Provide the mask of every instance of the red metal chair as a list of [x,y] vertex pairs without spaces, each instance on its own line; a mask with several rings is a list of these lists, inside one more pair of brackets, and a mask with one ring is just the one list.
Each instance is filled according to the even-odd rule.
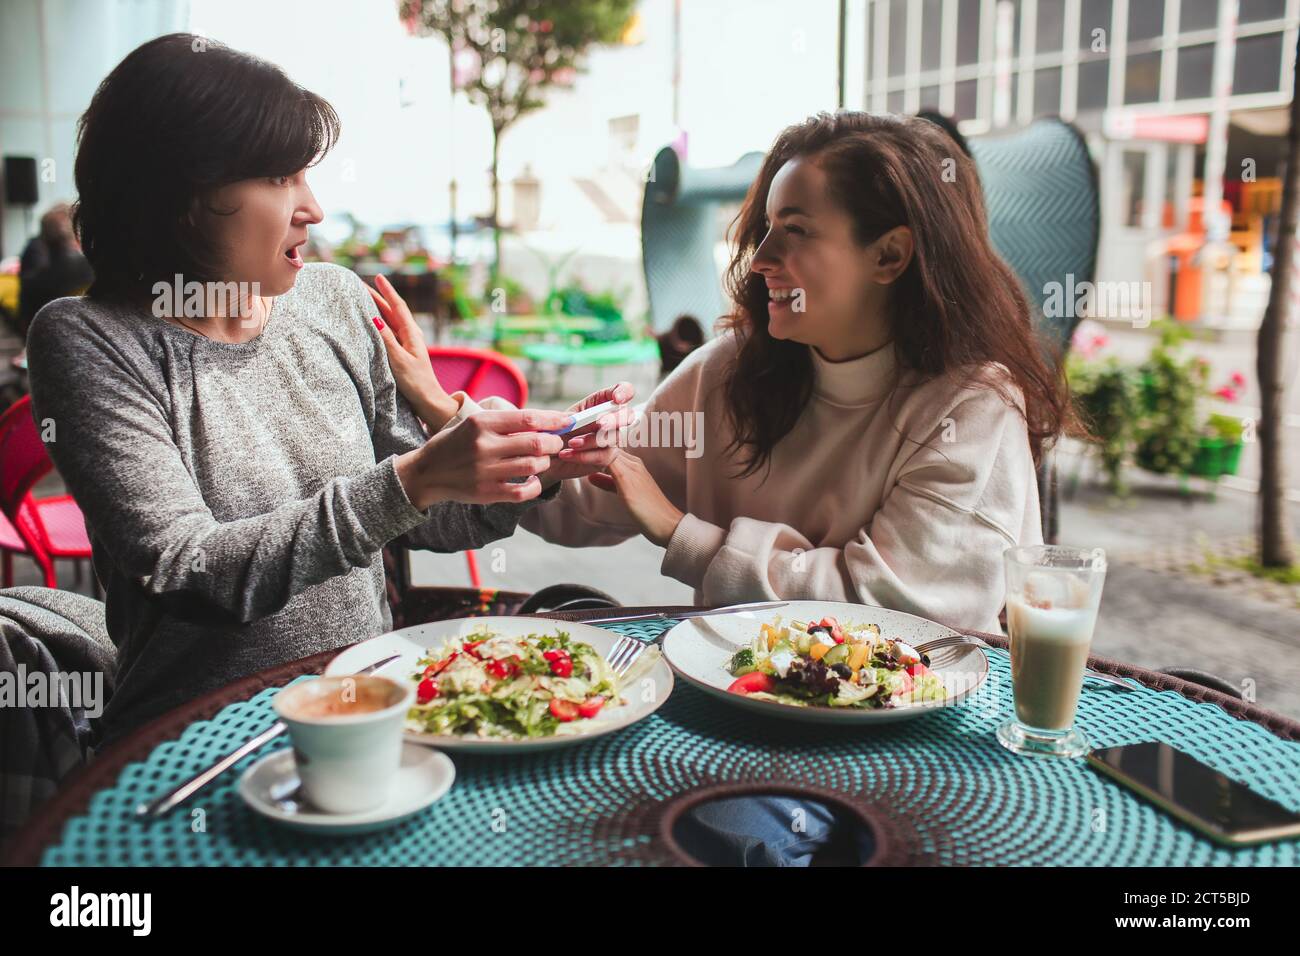
[[[54,469],[33,419],[29,396],[24,396],[0,416],[0,509],[42,572],[46,588],[58,588],[54,561],[60,559],[90,562],[92,553],[83,515],[70,494],[36,498],[31,493],[36,484]],[[97,588],[92,567],[91,578]]]
[[0,586],[7,589],[13,586],[13,577],[12,558],[14,554],[28,555],[27,546],[7,517],[0,513]]
[[[524,407],[528,397],[528,386],[524,374],[507,358],[493,351],[468,348],[431,346],[428,350],[435,373],[446,392],[463,391],[476,402],[491,396],[505,398],[517,407]],[[482,587],[475,551],[465,551],[471,584],[476,588]]]

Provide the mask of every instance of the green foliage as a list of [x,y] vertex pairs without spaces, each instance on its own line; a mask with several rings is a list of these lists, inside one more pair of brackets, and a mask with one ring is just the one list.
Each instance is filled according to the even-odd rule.
[[1135,371],[1112,357],[1101,363],[1088,363],[1072,355],[1067,362],[1067,374],[1077,411],[1097,445],[1098,454],[1112,491],[1119,494],[1124,490],[1122,470],[1135,440],[1137,421],[1140,409],[1138,379]]
[[1242,442],[1244,426],[1241,418],[1220,413],[1212,413],[1206,425],[1206,431],[1210,436],[1218,438],[1229,444],[1236,444]]
[[401,0],[398,18],[415,25],[423,34],[440,34],[453,49],[473,51],[481,67],[462,85],[472,103],[487,108],[495,131],[504,130],[521,116],[545,106],[537,91],[562,83],[580,67],[590,45],[617,43],[636,7],[636,0]]
[[1240,420],[1223,414],[1202,415],[1200,404],[1208,392],[1209,364],[1186,353],[1183,345],[1194,336],[1190,330],[1166,319],[1155,327],[1160,336],[1146,360],[1134,368],[1112,357],[1096,362],[1071,353],[1066,364],[1068,382],[1077,413],[1086,426],[1113,492],[1123,493],[1123,467],[1130,459],[1151,472],[1185,475],[1191,472],[1208,434],[1230,445],[1240,443],[1243,429]]
[[1147,360],[1139,368],[1142,384],[1142,416],[1137,428],[1136,462],[1143,468],[1158,473],[1184,474],[1188,471],[1199,449],[1202,432],[1202,420],[1199,416],[1198,403],[1208,387],[1208,364],[1186,355],[1182,347],[1190,335],[1189,331],[1172,323],[1162,323],[1160,339]]

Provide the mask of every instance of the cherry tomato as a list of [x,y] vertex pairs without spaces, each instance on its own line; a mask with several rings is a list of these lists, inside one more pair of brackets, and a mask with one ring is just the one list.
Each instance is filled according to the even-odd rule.
[[444,670],[459,656],[459,652],[453,652],[449,657],[440,662],[436,662],[427,666],[423,673],[424,678],[434,676],[440,673]]
[[438,697],[440,693],[437,681],[430,677],[427,677],[418,684],[417,693],[417,701],[422,704],[430,701]]
[[503,680],[515,676],[519,670],[518,658],[509,658],[502,660],[493,660],[486,665],[485,669],[489,675]]
[[550,666],[552,674],[558,677],[564,678],[571,677],[573,670],[573,662],[567,655],[551,661]]
[[913,678],[933,673],[924,663],[908,664],[903,670]]
[[754,671],[737,678],[728,688],[729,693],[747,694],[755,692],[769,692],[774,688],[774,683],[771,677],[758,671]]
[[598,696],[587,700],[579,706],[579,713],[582,718],[592,718],[599,712],[605,702],[605,698]]
[[574,720],[580,713],[579,705],[570,701],[567,701],[556,698],[552,698],[549,705],[550,713],[562,722],[568,722]]
[[473,642],[467,643],[463,645],[463,651],[467,654],[477,659],[481,659],[476,649],[485,641],[481,640]]

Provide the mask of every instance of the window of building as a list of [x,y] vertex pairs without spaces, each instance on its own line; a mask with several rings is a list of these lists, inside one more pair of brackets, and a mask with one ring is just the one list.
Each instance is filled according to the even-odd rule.
[[1161,60],[1162,54],[1157,52],[1129,55],[1126,64],[1124,99],[1125,104],[1151,103],[1159,100]]
[[1242,38],[1237,41],[1234,69],[1233,94],[1275,92],[1279,90],[1282,55],[1282,33]]
[[924,0],[921,21],[921,71],[938,70],[941,64],[942,11],[942,0]]
[[1133,228],[1142,227],[1143,200],[1145,185],[1147,154],[1141,151],[1125,150],[1122,155],[1123,160],[1120,199],[1124,225]]
[[891,0],[889,9],[888,26],[888,75],[892,77],[904,75],[906,69],[907,25],[907,0]]
[[1035,116],[1045,116],[1058,115],[1060,111],[1061,87],[1061,68],[1056,68],[1036,70],[1034,77],[1033,110]]
[[1183,47],[1178,50],[1178,56],[1175,98],[1181,100],[1210,97],[1212,89],[1212,75],[1214,59],[1214,44],[1203,44]]
[[902,90],[894,90],[887,93],[887,112],[901,114],[904,110],[904,94]]
[[1239,6],[1238,23],[1247,23],[1282,19],[1285,15],[1286,0],[1240,0]]
[[1077,109],[1080,113],[1086,110],[1104,109],[1108,103],[1109,59],[1099,59],[1080,63],[1078,69]]
[[1163,33],[1164,3],[1159,0],[1140,0],[1136,3],[1130,3],[1128,13],[1127,42],[1133,43],[1160,37]]
[[978,102],[978,80],[967,80],[955,84],[954,89],[955,98],[953,116],[958,121],[973,119],[977,118]]
[[1179,17],[1179,32],[1184,33],[1207,29],[1217,28],[1219,0],[1182,0]]
[[980,12],[981,0],[959,0],[957,18],[957,39],[956,62],[958,66],[978,63],[980,38]]
[[1079,50],[1097,53],[1110,53],[1110,48],[1113,5],[1111,0],[1080,0],[1080,13]]
[[940,102],[940,91],[937,85],[920,88],[920,108],[935,110],[939,110]]
[[1035,45],[1036,54],[1059,52],[1063,47],[1065,0],[1039,0],[1037,7],[1037,14]]

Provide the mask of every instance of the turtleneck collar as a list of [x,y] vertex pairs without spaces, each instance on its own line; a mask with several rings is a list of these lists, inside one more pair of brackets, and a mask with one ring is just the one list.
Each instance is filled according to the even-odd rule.
[[897,363],[894,344],[892,341],[869,353],[857,358],[836,362],[825,359],[816,348],[810,347],[814,369],[814,393],[817,397],[838,405],[854,406],[871,404],[884,398],[894,386]]

